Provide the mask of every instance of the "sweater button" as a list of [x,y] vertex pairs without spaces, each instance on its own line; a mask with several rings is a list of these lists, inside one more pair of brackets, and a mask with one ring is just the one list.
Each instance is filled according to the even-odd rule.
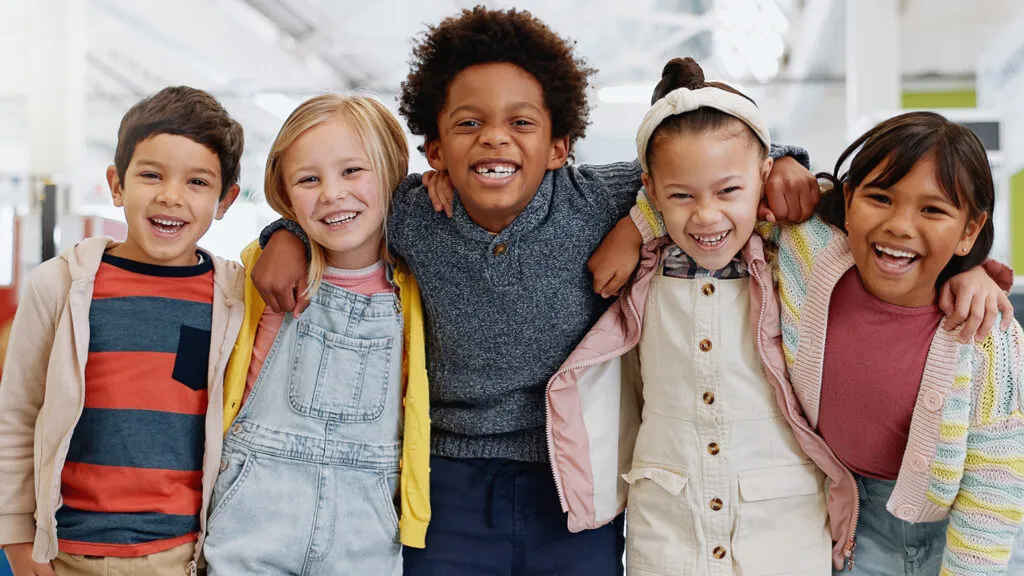
[[933,411],[937,411],[941,409],[943,405],[943,399],[941,395],[935,391],[929,390],[924,394],[924,404],[927,409]]
[[712,349],[712,342],[708,339],[702,339],[699,344],[700,351],[707,352]]
[[718,498],[713,498],[709,503],[711,510],[716,511],[720,511],[723,506],[723,501]]
[[710,283],[705,283],[702,288],[702,293],[706,296],[712,296],[715,292],[715,286]]
[[507,249],[507,245],[503,243],[498,243],[494,248],[492,253],[496,256],[500,256],[505,253]]
[[704,403],[708,405],[712,405],[715,401],[715,397],[713,393],[709,392],[705,392],[702,398]]
[[897,516],[902,519],[906,521],[911,521],[914,517],[916,513],[916,509],[911,505],[903,505],[897,508]]
[[928,462],[926,458],[920,454],[915,454],[912,459],[911,464],[912,469],[917,472],[922,473],[928,471]]
[[718,546],[714,548],[712,553],[715,558],[720,560],[725,558],[727,550],[722,546]]

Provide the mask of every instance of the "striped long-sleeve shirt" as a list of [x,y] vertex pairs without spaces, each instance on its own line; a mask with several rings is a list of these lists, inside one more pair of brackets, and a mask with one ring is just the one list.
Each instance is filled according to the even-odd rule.
[[85,375],[85,407],[73,433],[61,478],[62,506],[56,515],[60,550],[71,554],[135,557],[163,551],[195,539],[200,529],[199,514],[202,504],[202,472],[205,441],[204,424],[208,401],[207,387],[213,293],[213,266],[208,258],[194,267],[167,267],[144,264],[106,254],[96,275],[89,317],[90,340]]

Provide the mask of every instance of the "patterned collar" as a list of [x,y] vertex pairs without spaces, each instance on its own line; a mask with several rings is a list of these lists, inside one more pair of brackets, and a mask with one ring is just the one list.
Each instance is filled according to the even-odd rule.
[[721,279],[737,279],[749,277],[748,267],[739,253],[724,267],[713,272],[703,268],[675,244],[667,247],[663,262],[663,276],[691,279],[711,277]]

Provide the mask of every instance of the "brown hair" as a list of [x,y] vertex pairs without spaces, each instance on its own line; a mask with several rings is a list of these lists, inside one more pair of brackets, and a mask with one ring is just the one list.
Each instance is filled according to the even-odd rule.
[[570,153],[575,140],[583,137],[589,121],[589,106],[587,98],[588,78],[596,72],[574,53],[575,43],[562,38],[529,12],[515,9],[496,10],[477,5],[430,27],[414,45],[407,78],[401,85],[400,110],[412,134],[424,136],[426,143],[439,139],[438,115],[446,104],[449,86],[455,77],[465,69],[477,64],[510,63],[526,71],[538,81],[542,88],[545,105],[551,116],[553,138],[568,137]]
[[[393,192],[407,175],[409,151],[405,135],[397,118],[380,102],[368,96],[358,95],[325,94],[309,99],[300,105],[289,115],[274,141],[268,156],[265,175],[264,192],[267,202],[278,214],[292,221],[297,220],[284,184],[280,159],[285,150],[309,129],[333,119],[341,119],[349,129],[353,130],[362,142],[372,171],[376,178],[384,215],[381,254],[385,260],[391,261],[387,248],[387,222]],[[310,240],[310,261],[308,273],[307,294],[313,293],[319,285],[326,267],[326,259],[322,246]]]
[[[701,134],[719,130],[727,127],[744,128],[754,144],[763,151],[763,158],[768,155],[756,134],[742,120],[714,108],[702,107],[695,110],[671,116],[665,119],[651,135],[645,160],[648,166],[652,166],[657,140],[670,135]],[[720,82],[706,81],[702,68],[692,57],[674,58],[667,63],[663,69],[662,76],[654,90],[651,100],[651,105],[675,90],[682,88],[693,90],[709,87],[717,88],[743,97],[756,105],[752,99],[729,85]]]
[[[970,269],[984,262],[990,252],[994,238],[992,213],[994,204],[994,184],[986,152],[980,139],[969,129],[933,112],[909,112],[891,118],[877,125],[855,140],[840,156],[832,173],[823,172],[816,176],[832,183],[832,191],[822,196],[816,212],[827,222],[844,230],[847,203],[843,192],[845,187],[852,191],[861,186],[888,188],[903,179],[923,157],[932,156],[937,164],[937,180],[950,201],[959,209],[967,208],[969,220],[975,220],[985,213],[989,215],[970,252],[965,255],[955,255],[939,276],[938,284],[959,273]],[[867,176],[879,166],[885,166],[878,176],[866,182]],[[850,159],[850,168],[840,175],[842,166]]]
[[185,86],[167,87],[132,106],[124,116],[120,124],[114,162],[119,179],[123,182],[126,177],[126,172],[138,143],[157,135],[164,134],[183,136],[209,149],[217,155],[220,162],[222,184],[220,199],[224,198],[230,187],[238,182],[244,142],[243,128],[234,120],[212,95],[204,91]]

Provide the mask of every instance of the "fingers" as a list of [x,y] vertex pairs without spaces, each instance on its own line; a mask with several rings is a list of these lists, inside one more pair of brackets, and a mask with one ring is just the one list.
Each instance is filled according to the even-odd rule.
[[50,563],[40,564],[36,563],[34,567],[34,572],[35,576],[56,576],[55,572]]
[[955,300],[953,304],[953,309],[947,320],[946,328],[951,330],[965,322],[969,317],[974,296],[972,292],[966,292],[961,294],[954,294]]
[[1000,326],[1003,331],[1008,330],[1012,324],[1014,317],[1014,311],[1013,306],[1009,299],[1005,293],[1000,292],[997,298],[997,307],[1002,315],[1002,321]]
[[964,343],[970,342],[973,337],[977,334],[985,318],[986,312],[986,300],[982,297],[977,297],[972,300],[970,308],[969,315],[962,327],[959,334],[960,341]]
[[775,217],[768,205],[766,199],[762,197],[757,209],[757,219],[761,221],[775,222]]
[[983,308],[984,317],[977,332],[974,336],[977,341],[981,341],[988,336],[995,324],[999,311],[996,296],[989,296],[985,301]]
[[296,304],[292,310],[294,318],[299,318],[304,310],[309,306],[310,302],[309,293],[307,295],[308,279],[304,276],[297,285],[295,295]]
[[789,201],[785,193],[778,191],[778,188],[773,187],[766,195],[768,199],[769,206],[777,221],[791,221],[791,214],[789,205]]
[[[938,305],[941,311],[948,317],[954,312],[954,297],[951,287],[951,282],[945,282],[940,291],[940,295]],[[949,323],[949,318],[947,318],[946,330],[950,330],[956,326],[954,324]]]

